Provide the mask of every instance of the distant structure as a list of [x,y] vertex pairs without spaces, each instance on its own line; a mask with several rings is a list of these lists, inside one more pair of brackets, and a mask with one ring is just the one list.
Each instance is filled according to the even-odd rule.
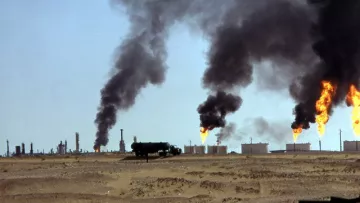
[[184,145],[184,154],[194,154],[195,153],[195,149],[194,146],[190,146]]
[[349,152],[354,151],[360,151],[360,142],[358,141],[344,141],[343,144],[343,151]]
[[222,155],[227,154],[227,146],[221,145],[208,145],[207,148],[207,154],[217,154]]
[[60,154],[65,154],[65,146],[62,142],[61,140],[60,143],[57,148],[57,153]]
[[22,143],[22,147],[21,152],[22,155],[25,155],[25,145],[26,144]]
[[133,142],[136,143],[137,143],[137,137],[135,135],[133,138]]
[[75,152],[77,153],[81,152],[79,150],[79,134],[77,131],[75,135],[76,135],[76,147]]
[[252,143],[250,144],[242,144],[241,147],[242,154],[264,154],[268,153],[268,143]]
[[123,129],[120,129],[121,133],[121,137],[119,145],[120,151],[120,153],[125,153],[125,143],[123,139]]
[[7,139],[7,151],[6,156],[9,157],[10,157],[9,145],[9,141]]
[[21,154],[21,147],[19,146],[15,146],[15,154],[16,156],[20,156]]
[[292,144],[286,144],[286,151],[288,152],[303,151],[310,151],[311,149],[311,144],[309,143],[294,143]]
[[31,143],[30,146],[30,155],[33,155],[33,143]]
[[66,155],[67,151],[67,140],[65,140],[65,142],[64,146],[65,144],[64,148],[64,152]]
[[199,145],[201,146],[197,146],[195,145],[193,149],[194,149],[194,153],[197,154],[205,154],[205,146]]

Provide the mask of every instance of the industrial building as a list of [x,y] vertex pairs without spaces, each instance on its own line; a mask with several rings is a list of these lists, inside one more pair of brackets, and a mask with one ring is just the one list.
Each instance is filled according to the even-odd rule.
[[195,153],[195,149],[194,146],[190,146],[184,145],[184,154],[194,154]]
[[208,145],[207,148],[207,154],[220,154],[222,155],[227,154],[227,146],[221,145]]
[[264,154],[268,153],[268,143],[252,143],[250,144],[242,144],[241,147],[242,154]]
[[286,150],[287,152],[302,151],[310,151],[311,149],[311,144],[309,143],[293,143],[291,144],[286,144]]
[[355,151],[360,151],[360,142],[358,141],[344,141],[343,144],[343,150],[348,152]]

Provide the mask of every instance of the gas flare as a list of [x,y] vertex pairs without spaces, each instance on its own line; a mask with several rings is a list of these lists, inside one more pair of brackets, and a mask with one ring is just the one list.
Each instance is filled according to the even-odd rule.
[[357,136],[360,136],[360,97],[360,93],[357,88],[353,85],[351,85],[348,93],[346,97],[346,101],[348,105],[349,106],[353,106],[352,115],[351,117],[354,134]]
[[293,134],[293,138],[295,144],[296,142],[298,137],[302,132],[302,126],[297,127],[299,128],[293,129],[292,128]]
[[100,147],[98,147],[93,150],[95,150],[95,154],[96,153],[100,152]]
[[320,137],[324,134],[325,130],[325,124],[328,122],[329,118],[329,110],[331,106],[332,102],[332,98],[334,97],[336,88],[330,81],[323,81],[321,82],[322,86],[322,89],[320,98],[316,101],[316,122],[318,125],[318,132]]
[[206,140],[207,136],[208,138],[209,129],[207,128],[201,127],[200,130],[200,135],[202,142],[202,144],[204,144]]

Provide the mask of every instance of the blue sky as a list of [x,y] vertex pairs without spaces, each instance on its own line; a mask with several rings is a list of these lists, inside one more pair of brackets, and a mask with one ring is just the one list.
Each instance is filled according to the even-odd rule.
[[[129,25],[125,15],[111,7],[109,1],[87,0],[65,0],[61,1],[49,0],[26,1],[22,0],[0,1],[0,105],[0,151],[0,155],[6,152],[6,139],[9,139],[11,151],[23,141],[29,149],[30,142],[34,142],[34,148],[47,151],[55,147],[62,140],[67,140],[70,148],[75,149],[75,132],[80,132],[80,148],[92,151],[96,130],[94,120],[100,99],[100,90],[107,79],[114,60],[114,51],[126,33]],[[120,128],[124,128],[124,135],[128,151],[134,135],[141,141],[165,141],[182,146],[192,140],[192,144],[200,144],[198,115],[196,111],[197,106],[206,99],[207,91],[201,88],[201,78],[206,66],[206,52],[209,44],[202,36],[192,32],[183,25],[175,25],[171,31],[171,36],[168,41],[169,56],[167,61],[168,67],[166,82],[162,86],[145,88],[137,99],[136,105],[127,112],[119,112],[118,123],[110,132],[110,141],[107,148],[115,150],[119,149]],[[228,121],[236,122],[241,130],[241,125],[250,118],[262,116],[270,122],[277,121],[289,123],[289,132],[288,139],[281,142],[270,142],[270,149],[285,149],[285,143],[292,140],[290,125],[293,119],[292,110],[295,104],[288,94],[286,90],[277,92],[263,91],[257,86],[255,81],[250,87],[241,91],[244,102],[240,110],[235,114],[228,117]],[[328,124],[322,143],[322,149],[339,150],[339,128],[343,130],[343,140],[355,140],[352,132],[350,118],[351,109],[344,106],[336,109]],[[299,137],[299,142],[312,142],[312,149],[318,149],[318,137],[315,124]],[[251,136],[254,142],[267,141],[248,130],[243,141],[229,141],[230,149],[238,151],[241,142],[249,142]],[[215,131],[210,133],[207,144],[215,144]]]

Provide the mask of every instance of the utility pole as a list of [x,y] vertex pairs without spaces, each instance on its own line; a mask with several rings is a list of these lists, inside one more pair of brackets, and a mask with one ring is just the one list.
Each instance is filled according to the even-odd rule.
[[341,134],[342,132],[340,128],[339,130],[340,144],[340,153],[342,150],[342,136],[341,138],[342,135]]

